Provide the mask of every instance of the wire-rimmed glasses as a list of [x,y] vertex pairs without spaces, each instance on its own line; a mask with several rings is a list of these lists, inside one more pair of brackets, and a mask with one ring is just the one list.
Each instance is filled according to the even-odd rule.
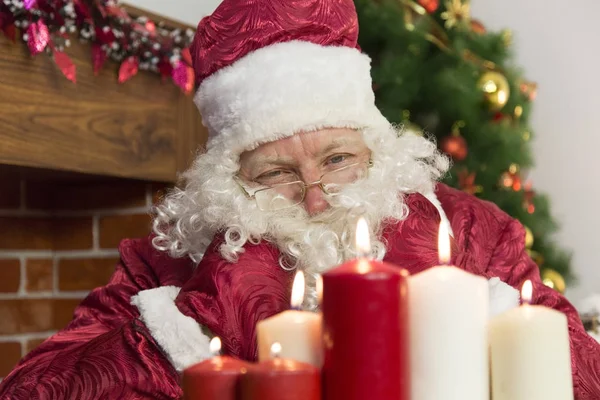
[[366,178],[368,174],[368,170],[373,164],[372,159],[367,162],[357,162],[323,174],[319,180],[308,184],[299,179],[288,182],[273,185],[255,190],[251,193],[246,189],[237,176],[235,178],[248,199],[255,199],[259,209],[263,211],[275,211],[295,206],[303,202],[306,194],[307,189],[313,186],[318,186],[326,195],[333,196],[340,192],[343,186],[357,181]]

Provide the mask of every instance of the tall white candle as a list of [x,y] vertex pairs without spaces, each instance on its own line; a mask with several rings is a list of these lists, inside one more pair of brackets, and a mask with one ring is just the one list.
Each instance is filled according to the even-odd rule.
[[[410,349],[411,357],[411,384],[412,398],[419,400],[489,400],[489,364],[487,334],[488,306],[489,299],[487,282],[485,278],[471,274],[454,266],[440,265],[431,268],[409,278]],[[441,223],[439,235],[440,264],[447,264],[450,259],[450,244],[448,231],[446,225]]]
[[323,363],[322,326],[322,319],[321,314],[300,310],[304,295],[305,281],[303,273],[298,271],[294,280],[292,291],[292,309],[283,312],[261,321],[257,325],[258,355],[259,362],[272,358],[271,346],[276,342],[280,344],[282,349],[279,357],[305,362],[321,368]]
[[567,317],[563,313],[546,307],[528,304],[532,297],[532,286],[530,281],[526,281],[522,289],[522,306],[508,311],[491,319],[489,329],[490,335],[492,390],[493,400],[573,400],[573,391]]

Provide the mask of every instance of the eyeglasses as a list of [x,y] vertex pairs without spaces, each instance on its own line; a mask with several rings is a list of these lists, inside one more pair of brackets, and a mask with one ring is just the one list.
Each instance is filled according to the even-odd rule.
[[308,188],[317,186],[327,195],[333,196],[339,193],[343,186],[357,181],[366,178],[368,174],[368,169],[374,165],[371,159],[367,162],[354,163],[326,173],[321,176],[319,180],[307,184],[298,179],[290,182],[282,183],[259,189],[251,193],[247,190],[241,182],[239,177],[235,176],[234,178],[243,191],[247,198],[255,200],[260,210],[265,211],[275,211],[295,206],[303,202]]

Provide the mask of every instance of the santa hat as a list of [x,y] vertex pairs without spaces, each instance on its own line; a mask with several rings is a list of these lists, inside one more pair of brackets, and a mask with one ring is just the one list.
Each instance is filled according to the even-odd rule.
[[299,132],[335,127],[360,128],[389,124],[376,107],[370,73],[370,58],[360,51],[357,44],[358,22],[353,0],[224,0],[212,15],[203,19],[199,24],[191,50],[198,89],[194,99],[209,133],[207,151],[230,152],[235,155],[264,143],[290,136]]

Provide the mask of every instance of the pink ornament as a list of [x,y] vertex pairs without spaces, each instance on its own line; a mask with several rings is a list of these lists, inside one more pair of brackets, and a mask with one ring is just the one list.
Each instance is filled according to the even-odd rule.
[[154,22],[149,20],[148,20],[145,25],[145,29],[148,31],[151,36],[155,36],[156,34],[156,26]]
[[177,65],[175,67],[172,72],[172,78],[176,85],[178,86],[187,94],[191,93],[194,85],[194,76],[193,69],[189,67],[182,61],[178,61]]
[[28,10],[30,9],[35,5],[37,1],[35,0],[24,0],[24,7]]
[[122,63],[119,69],[119,76],[118,80],[120,84],[125,82],[137,74],[138,71],[139,61],[136,57],[129,57]]
[[29,25],[27,29],[28,39],[28,46],[32,55],[36,55],[44,51],[50,40],[50,34],[48,28],[41,19],[36,22]]
[[55,62],[58,66],[67,79],[76,84],[76,68],[74,64],[73,64],[71,60],[64,52],[54,51],[54,58]]

